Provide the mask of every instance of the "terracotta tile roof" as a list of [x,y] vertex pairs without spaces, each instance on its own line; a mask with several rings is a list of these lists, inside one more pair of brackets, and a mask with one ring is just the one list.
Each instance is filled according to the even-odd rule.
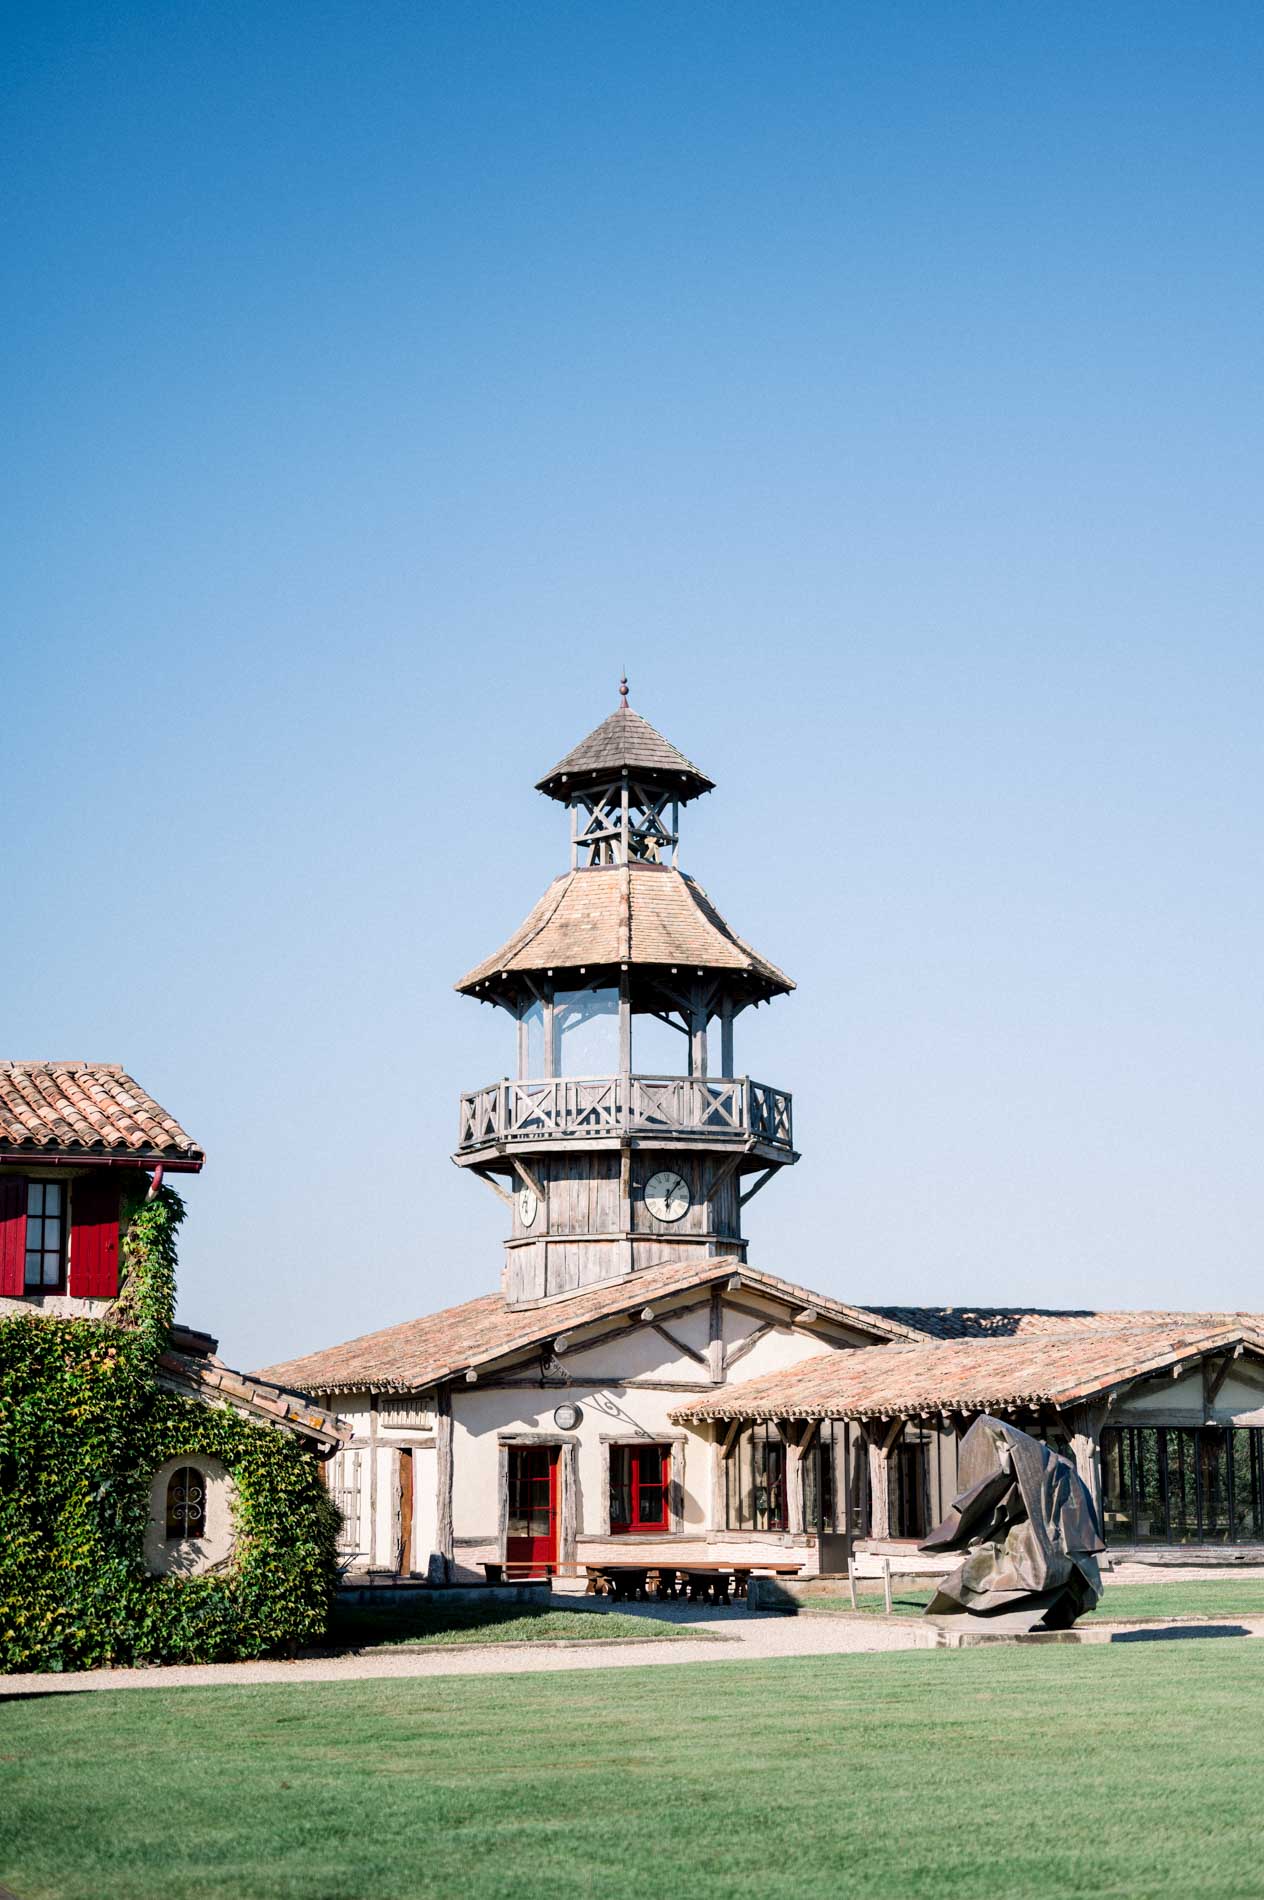
[[715,1391],[675,1409],[670,1416],[682,1424],[706,1419],[759,1418],[889,1417],[937,1411],[975,1412],[1029,1405],[1074,1403],[1171,1364],[1242,1342],[1264,1358],[1264,1322],[1247,1325],[1222,1317],[1219,1325],[1208,1325],[1208,1315],[1169,1316],[1165,1325],[910,1345],[898,1344],[831,1353]]
[[120,1065],[82,1062],[25,1062],[0,1060],[0,1157],[16,1154],[111,1154],[143,1161],[160,1159],[180,1169],[200,1168],[204,1154],[169,1113],[147,1094]]
[[681,802],[712,790],[714,782],[664,738],[653,726],[628,706],[621,706],[575,747],[537,783],[537,789],[565,802],[577,783],[592,782],[619,776],[623,768],[678,786]]
[[311,1403],[306,1397],[225,1366],[215,1357],[192,1356],[170,1348],[160,1356],[159,1383],[173,1392],[197,1398],[208,1404],[226,1403],[263,1422],[292,1432],[330,1450],[349,1441],[354,1432],[350,1423]]
[[634,865],[576,869],[557,878],[505,945],[462,978],[455,988],[469,994],[503,974],[626,964],[747,971],[762,996],[790,992],[794,983],[735,933],[693,879],[667,866]]
[[1241,1312],[1192,1312],[1157,1309],[1057,1309],[973,1307],[925,1307],[876,1305],[865,1309],[937,1339],[1003,1338],[1066,1332],[1111,1331],[1134,1327],[1159,1327],[1197,1322],[1213,1326],[1238,1322],[1248,1325],[1264,1325],[1264,1315]]
[[537,1308],[509,1308],[500,1293],[487,1296],[267,1368],[257,1376],[305,1391],[331,1393],[353,1390],[421,1390],[470,1369],[537,1347],[594,1320],[640,1309],[655,1299],[728,1280],[736,1274],[752,1293],[769,1293],[801,1308],[810,1307],[850,1328],[885,1337],[911,1337],[905,1329],[729,1258],[713,1259],[701,1263],[669,1263]]

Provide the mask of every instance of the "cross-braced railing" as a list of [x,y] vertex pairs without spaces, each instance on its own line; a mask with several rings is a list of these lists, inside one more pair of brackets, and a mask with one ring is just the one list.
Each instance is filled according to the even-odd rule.
[[633,1135],[753,1137],[763,1145],[792,1150],[791,1094],[745,1077],[731,1078],[624,1075],[609,1077],[562,1077],[528,1081],[505,1080],[462,1095],[458,1149],[463,1152],[503,1142]]

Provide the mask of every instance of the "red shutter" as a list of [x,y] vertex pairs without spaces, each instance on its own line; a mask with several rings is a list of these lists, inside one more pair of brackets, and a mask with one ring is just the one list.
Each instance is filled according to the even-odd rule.
[[0,1181],[0,1295],[20,1297],[24,1294],[27,1185],[25,1178],[16,1176],[1,1176]]
[[117,1180],[107,1175],[91,1175],[76,1179],[71,1189],[69,1292],[80,1297],[114,1297],[118,1291],[119,1187]]

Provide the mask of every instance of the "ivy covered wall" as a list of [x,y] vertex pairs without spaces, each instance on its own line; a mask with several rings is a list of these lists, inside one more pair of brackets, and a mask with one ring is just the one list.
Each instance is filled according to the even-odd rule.
[[[124,1210],[123,1282],[109,1322],[22,1314],[0,1321],[0,1671],[67,1669],[148,1662],[197,1662],[249,1658],[287,1650],[323,1635],[332,1598],[337,1520],[312,1453],[290,1433],[158,1388],[158,1358],[167,1345],[174,1312],[177,1231],[185,1210],[177,1193],[164,1189]],[[145,1566],[143,1550],[153,1472],[168,1459],[181,1454],[213,1456],[227,1468],[235,1487],[235,1546],[224,1568],[204,1575],[154,1577]]]

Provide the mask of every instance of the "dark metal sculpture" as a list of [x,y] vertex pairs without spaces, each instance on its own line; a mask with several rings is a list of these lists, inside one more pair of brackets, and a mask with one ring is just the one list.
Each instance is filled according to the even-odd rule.
[[970,1427],[960,1445],[959,1492],[948,1515],[919,1546],[925,1552],[965,1552],[960,1568],[942,1581],[925,1614],[936,1619],[960,1619],[1010,1633],[1039,1629],[1067,1629],[1100,1599],[1102,1584],[1095,1554],[1105,1548],[1090,1493],[1071,1461],[1012,1425],[984,1414]]

